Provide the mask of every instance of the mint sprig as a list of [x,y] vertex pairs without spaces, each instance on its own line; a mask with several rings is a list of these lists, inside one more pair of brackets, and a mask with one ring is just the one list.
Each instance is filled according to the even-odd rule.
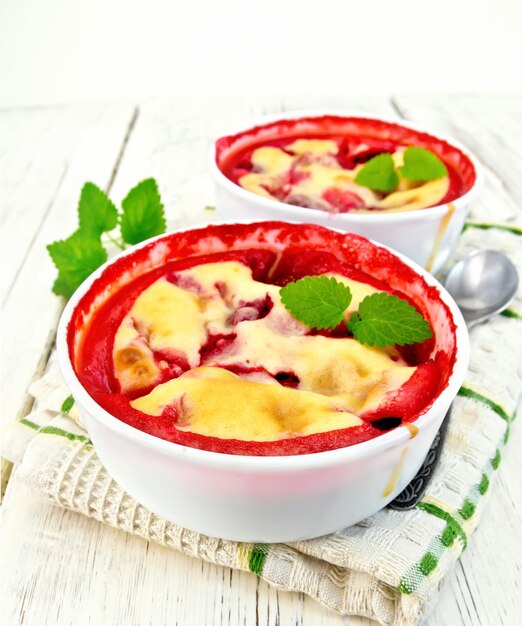
[[319,329],[336,327],[342,321],[344,312],[352,300],[352,295],[349,288],[332,277],[322,276],[310,276],[289,284],[280,290],[281,300],[284,306],[298,319],[308,325]]
[[[163,207],[155,179],[146,179],[133,188],[122,202],[122,209],[120,213],[104,191],[92,183],[86,182],[82,189],[78,206],[79,228],[68,238],[51,243],[46,247],[58,272],[58,276],[53,285],[52,291],[56,294],[68,298],[89,275],[107,260],[108,254],[102,242],[102,235],[122,249],[126,248],[125,243],[134,244],[164,232],[166,227]],[[116,239],[109,233],[121,224],[121,237]]]
[[407,179],[420,182],[434,180],[448,175],[448,171],[444,163],[432,152],[423,148],[414,146],[409,146],[405,151],[403,156],[404,160],[404,164],[399,170],[401,176]]
[[[378,292],[365,297],[360,303],[357,311],[353,312],[347,324],[348,328],[358,342],[371,346],[377,345],[381,347],[419,343],[433,336],[429,322],[409,303],[395,296],[382,292]],[[344,312],[352,300],[351,288],[332,277],[320,276],[310,276],[288,284],[280,290],[281,302],[295,318],[313,328],[334,328],[342,321]]]
[[394,189],[398,185],[399,179],[395,169],[394,161],[391,155],[387,153],[383,153],[374,157],[367,162],[357,174],[355,178],[355,183],[373,190],[383,192],[388,192]]
[[372,158],[360,169],[355,178],[355,183],[378,192],[389,192],[395,189],[399,182],[398,170],[401,177],[416,182],[423,182],[437,179],[448,175],[447,168],[441,159],[434,153],[424,148],[409,145],[404,152],[404,165],[397,170],[391,155],[387,153],[380,154]]

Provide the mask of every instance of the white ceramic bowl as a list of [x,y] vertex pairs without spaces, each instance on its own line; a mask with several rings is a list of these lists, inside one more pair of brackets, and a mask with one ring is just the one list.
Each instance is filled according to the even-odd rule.
[[[436,273],[444,266],[455,246],[463,227],[470,202],[474,199],[482,184],[482,169],[476,158],[460,143],[416,125],[397,119],[380,118],[365,114],[336,111],[299,111],[262,117],[245,127],[237,128],[217,140],[209,151],[209,166],[215,182],[216,208],[220,219],[233,220],[258,219],[297,221],[317,224],[359,234],[388,246],[402,253],[432,273]],[[377,138],[387,138],[383,133],[393,132],[393,128],[407,129],[420,133],[425,137],[443,142],[461,154],[463,164],[474,174],[474,182],[467,192],[451,202],[424,209],[392,213],[349,213],[331,214],[321,210],[305,208],[270,199],[244,189],[223,174],[217,163],[217,142],[254,130],[262,140],[278,136],[272,132],[265,133],[263,127],[285,120],[314,119],[326,116],[377,121],[388,126],[375,132],[382,133]],[[411,144],[417,145],[412,139]]]
[[[69,324],[76,342],[80,325],[71,321],[76,308],[100,276],[106,276],[119,260],[149,245],[145,263],[148,268],[161,264],[165,254],[165,235],[149,240],[124,252],[100,268],[84,282],[68,302],[59,324],[57,342],[59,363],[100,459],[114,479],[138,501],[159,515],[184,527],[216,537],[252,542],[284,542],[320,536],[354,524],[382,508],[408,484],[420,467],[455,395],[463,381],[468,364],[469,348],[466,326],[458,308],[450,296],[431,275],[401,255],[396,255],[440,292],[440,298],[449,308],[456,330],[457,357],[447,386],[415,423],[420,432],[413,439],[407,427],[401,427],[368,441],[347,447],[318,453],[292,456],[261,457],[224,454],[187,447],[158,438],[134,428],[114,417],[96,403],[79,381],[70,358],[67,337]],[[141,258],[121,280],[127,283]],[[96,299],[89,311],[95,310],[102,300]]]

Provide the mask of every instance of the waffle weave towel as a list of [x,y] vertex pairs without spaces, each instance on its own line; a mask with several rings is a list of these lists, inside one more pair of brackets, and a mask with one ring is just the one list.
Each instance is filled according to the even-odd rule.
[[[273,584],[286,589],[305,592],[330,608],[343,614],[368,616],[385,625],[415,626],[424,619],[436,601],[440,589],[477,527],[501,459],[522,390],[522,302],[520,294],[511,309],[471,331],[471,360],[468,375],[454,403],[447,436],[435,475],[419,505],[411,511],[383,510],[362,522],[332,535],[285,545],[244,544],[207,537],[179,527],[157,516],[135,501],[112,480],[100,462],[82,425],[76,408],[55,364],[51,364],[45,376],[30,387],[38,407],[32,414],[8,426],[3,438],[3,455],[16,463],[16,476],[36,492],[58,505],[77,511],[109,525],[209,561],[254,572]],[[471,248],[500,248],[510,255],[522,276],[522,231],[516,228],[476,226],[468,225],[460,242],[460,254]]]

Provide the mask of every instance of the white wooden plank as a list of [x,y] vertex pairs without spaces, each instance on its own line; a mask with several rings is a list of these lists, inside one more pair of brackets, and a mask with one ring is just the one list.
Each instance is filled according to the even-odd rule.
[[520,481],[522,466],[518,452],[522,443],[522,430],[515,425],[512,431],[510,443],[503,453],[503,461],[500,467],[498,481],[494,486],[488,508],[476,533],[458,565],[455,574],[457,602],[463,616],[468,615],[472,625],[492,626],[516,624],[522,612],[522,595],[520,591],[520,580],[522,557],[522,546],[520,542],[520,528],[522,528],[522,512],[520,506],[522,499],[522,488]]
[[[119,124],[111,124],[111,116],[128,115],[128,107],[111,107],[111,113],[106,107],[94,106],[78,107],[52,107],[35,110],[0,110],[0,140],[1,232],[2,302],[4,302],[8,291],[65,177],[69,165],[85,142],[98,145],[102,152],[107,151],[106,157],[112,158],[109,147],[121,141]],[[86,176],[90,171],[91,165],[86,165]],[[74,215],[75,204],[70,209]]]
[[[7,134],[10,142],[2,147],[5,161],[9,162],[8,190],[10,208],[6,215],[4,238],[9,242],[5,254],[10,255],[3,265],[8,266],[8,286],[2,311],[2,410],[4,418],[14,418],[22,411],[26,390],[36,371],[43,371],[47,353],[52,345],[55,327],[64,302],[50,292],[56,273],[45,248],[46,244],[69,235],[77,226],[76,208],[81,188],[85,181],[91,180],[104,188],[109,182],[134,110],[133,106],[119,105],[94,105],[60,109],[54,116],[48,111],[23,111],[13,117],[10,113],[1,114],[14,121],[11,129]],[[28,158],[33,130],[38,149]],[[45,122],[37,123],[29,119],[44,115]],[[33,215],[35,225],[26,233],[26,225],[32,223]],[[21,248],[20,252],[13,252],[19,240]],[[18,209],[23,215],[19,222],[16,216]],[[28,124],[22,123],[25,116]]]
[[[33,111],[8,110],[0,111],[0,146],[1,206],[2,244],[1,255],[2,277],[2,302],[4,300],[8,289],[30,247],[32,241],[66,172],[68,155],[72,150],[73,133],[64,131],[67,126],[63,118],[67,116],[67,110],[62,107],[52,107],[39,110],[36,116]],[[78,115],[74,120],[68,120],[76,122],[83,133],[90,126],[86,116],[81,120]]]

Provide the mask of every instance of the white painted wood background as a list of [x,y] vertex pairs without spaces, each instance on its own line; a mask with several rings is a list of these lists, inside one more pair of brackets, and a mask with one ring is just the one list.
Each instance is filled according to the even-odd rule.
[[[82,184],[89,179],[108,190],[117,203],[135,183],[151,175],[158,180],[171,227],[205,221],[211,214],[202,208],[212,203],[213,193],[206,162],[211,136],[261,114],[298,108],[326,107],[405,117],[454,136],[475,152],[486,167],[486,187],[473,208],[474,219],[497,220],[513,219],[522,201],[522,97],[450,96],[384,97],[178,98],[174,101],[153,101],[132,105],[94,105],[0,110],[0,196],[2,203],[1,277],[2,319],[1,403],[3,420],[21,417],[30,411],[32,403],[26,392],[29,383],[43,373],[54,343],[54,332],[63,303],[50,292],[55,273],[44,245],[69,234],[76,226],[76,206]],[[252,574],[211,565],[114,530],[89,519],[34,499],[17,480],[14,468],[2,505],[2,552],[0,560],[0,620],[1,624],[36,626],[94,625],[157,626],[176,624],[193,626],[370,625],[369,619],[340,617],[303,595],[273,589]],[[521,566],[522,496],[521,465],[522,431],[516,424],[484,519],[447,584],[427,626],[515,626],[522,621]]]

